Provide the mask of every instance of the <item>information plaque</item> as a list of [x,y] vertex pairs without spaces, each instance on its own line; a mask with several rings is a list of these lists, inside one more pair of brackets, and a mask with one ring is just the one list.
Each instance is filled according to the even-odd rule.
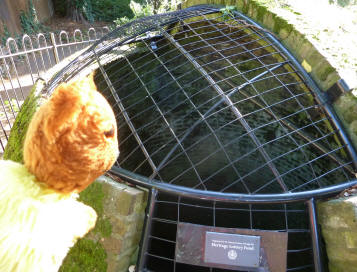
[[194,265],[244,271],[275,272],[286,272],[286,265],[288,233],[284,232],[259,230],[225,228],[199,225],[187,223],[179,223],[177,230],[175,256],[176,262]]
[[206,232],[205,243],[204,258],[204,262],[207,263],[221,264],[244,267],[251,268],[259,268],[260,248],[260,236],[252,236],[248,235],[232,234],[213,232]]

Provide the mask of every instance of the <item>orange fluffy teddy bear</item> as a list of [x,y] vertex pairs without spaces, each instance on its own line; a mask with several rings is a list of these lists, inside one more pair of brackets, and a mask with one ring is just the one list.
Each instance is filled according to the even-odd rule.
[[42,272],[53,272],[58,270],[64,258],[77,239],[83,236],[95,225],[96,217],[95,211],[77,200],[78,194],[97,178],[111,168],[118,155],[117,128],[114,113],[106,100],[96,89],[92,75],[84,78],[59,85],[51,97],[35,114],[29,125],[24,144],[24,165],[10,161],[0,160],[0,271]]

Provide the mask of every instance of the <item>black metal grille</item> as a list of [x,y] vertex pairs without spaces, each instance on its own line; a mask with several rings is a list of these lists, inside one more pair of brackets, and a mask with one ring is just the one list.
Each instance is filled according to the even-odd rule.
[[[113,172],[125,180],[153,188],[143,240],[139,267],[139,271],[227,271],[221,269],[180,264],[175,261],[175,249],[177,224],[183,222],[222,227],[270,230],[288,232],[288,271],[311,271],[316,260],[316,245],[312,244],[309,226],[309,221],[304,203],[287,203],[337,191],[356,183],[354,166],[356,156],[327,101],[301,67],[272,35],[239,13],[223,15],[217,7],[201,6],[171,13],[144,18],[118,28],[93,46],[56,76],[49,85],[49,93],[62,80],[68,80],[86,67],[99,65],[95,78],[98,88],[108,99],[116,113],[121,155]],[[311,256],[314,245],[315,261]]]
[[221,269],[195,266],[178,263],[175,260],[175,255],[177,224],[182,222],[219,227],[255,229],[281,231],[288,232],[288,248],[287,263],[288,267],[287,271],[313,271],[313,265],[312,250],[308,218],[304,203],[277,204],[255,205],[248,204],[224,203],[192,199],[160,193],[154,197],[154,206],[155,206],[151,220],[151,229],[148,238],[149,244],[145,258],[145,268],[149,271],[181,271],[190,272],[203,271],[207,272],[216,271],[233,271]]
[[[272,42],[264,40],[265,35],[236,20],[223,20],[222,14],[218,13],[210,20],[204,16],[196,21],[190,23],[181,20],[177,24],[161,29],[159,37],[140,41],[138,50],[102,67],[113,89],[109,88],[100,73],[97,78],[99,89],[105,93],[118,113],[121,156],[118,164],[123,168],[168,183],[206,190],[252,194],[304,191],[324,187],[355,178],[345,145],[341,143],[338,131],[334,129],[321,103],[317,102],[297,70]],[[114,90],[118,96],[111,95]]]

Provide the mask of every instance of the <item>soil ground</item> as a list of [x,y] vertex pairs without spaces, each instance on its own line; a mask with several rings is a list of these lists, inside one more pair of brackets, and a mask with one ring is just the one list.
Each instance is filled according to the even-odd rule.
[[84,23],[71,21],[70,19],[62,17],[56,15],[42,25],[46,26],[45,27],[50,29],[50,31],[59,31],[63,30],[72,33],[75,29],[86,30],[92,27],[94,28],[98,28],[110,25],[112,23],[108,22],[103,22],[97,21],[92,23],[88,22]]

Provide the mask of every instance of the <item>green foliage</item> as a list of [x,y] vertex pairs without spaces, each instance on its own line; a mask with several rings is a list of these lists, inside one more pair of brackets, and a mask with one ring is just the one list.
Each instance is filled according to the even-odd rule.
[[[80,11],[84,15],[85,19],[91,22],[96,21],[106,21],[111,22],[117,18],[121,18],[125,17],[132,18],[134,15],[129,6],[131,0],[71,0],[74,1],[73,7]],[[54,0],[54,5],[55,13],[60,16],[67,16],[66,11],[67,7],[66,5],[66,1],[62,0]]]
[[[135,0],[135,2],[132,0],[73,0],[73,8],[78,9],[88,21],[105,21],[110,22],[114,21],[116,25],[121,25],[131,21],[131,20],[146,16],[171,10],[174,7],[181,1],[179,0]],[[55,13],[61,16],[66,16],[67,12],[66,1],[60,0],[53,0],[54,2]],[[156,9],[153,8],[157,5]]]
[[95,242],[89,239],[83,238],[78,241],[70,250],[63,262],[62,266],[60,267],[59,272],[104,272],[107,270],[107,266],[106,259],[107,255],[104,248],[99,242]]
[[124,16],[124,17],[116,19],[117,20],[114,20],[115,25],[119,26],[122,25],[123,25],[133,20],[134,19],[127,18],[129,17]]
[[153,9],[151,5],[147,4],[141,5],[134,2],[130,2],[130,7],[134,15],[134,16],[130,18],[126,16],[117,18],[118,19],[114,20],[114,23],[118,26],[125,24],[133,20],[147,16],[153,15]]
[[130,8],[134,15],[133,17],[122,17],[118,16],[114,21],[114,23],[118,26],[122,25],[136,19],[152,15],[154,14],[167,12],[176,8],[175,4],[179,3],[179,1],[169,0],[157,0],[158,2],[158,7],[156,10],[154,7],[154,1],[149,2],[145,0],[138,0],[138,3],[133,1],[130,2]]
[[112,232],[112,226],[108,218],[105,218],[103,214],[104,210],[103,203],[105,195],[102,188],[102,184],[98,182],[94,182],[83,191],[80,194],[79,200],[85,204],[92,207],[96,211],[98,218],[94,229],[85,237],[79,240],[71,249],[64,260],[59,272],[91,272],[95,271],[100,272],[105,272],[107,268],[106,258],[107,256],[104,248],[100,243],[87,238],[92,231],[95,234],[100,234],[100,237],[109,237]]
[[26,34],[31,34],[40,32],[43,28],[41,24],[39,22],[37,16],[36,11],[33,4],[32,0],[29,0],[29,9],[27,12],[23,11],[21,11],[20,16],[20,20],[21,26],[23,30]]
[[80,193],[79,200],[85,204],[90,206],[95,210],[98,215],[102,214],[104,209],[103,207],[104,193],[102,189],[102,185],[100,183],[94,182],[83,191]]
[[66,1],[62,0],[52,0],[53,2],[54,9],[54,13],[59,16],[64,17],[66,14]]
[[234,17],[233,13],[231,13],[237,9],[236,6],[225,6],[225,7],[220,9],[221,14],[222,13],[224,20],[228,20],[232,18],[233,17]]
[[3,34],[1,36],[1,43],[2,45],[6,45],[6,42],[9,37],[11,37],[11,33],[10,33],[8,28],[5,22],[3,20],[2,22],[3,30]]
[[90,206],[97,212],[98,218],[94,229],[93,230],[94,233],[100,233],[102,237],[107,237],[111,235],[112,231],[112,226],[109,220],[102,215],[104,210],[103,206],[103,202],[105,195],[102,188],[102,184],[98,182],[94,182],[83,191],[80,194],[79,200],[85,204]]
[[355,0],[329,0],[329,3],[332,4],[336,4],[342,7],[346,7],[350,5],[356,5],[357,3],[357,1]]
[[134,15],[132,10],[130,8],[129,3],[130,5],[130,0],[91,0],[92,7],[93,11],[93,15],[96,20],[106,21],[110,21],[110,22],[118,18],[126,17],[129,18],[133,18]]
[[97,222],[95,227],[93,231],[95,232],[93,233],[100,233],[101,235],[101,237],[109,237],[112,233],[112,226],[109,219],[107,218],[100,217]]
[[93,22],[95,19],[93,13],[93,9],[91,0],[84,0],[83,3],[82,7],[83,11],[83,13],[88,21],[91,22]]
[[23,161],[23,144],[30,121],[32,117],[43,100],[38,92],[41,87],[40,82],[39,82],[34,85],[31,91],[30,95],[28,96],[24,102],[12,128],[8,142],[5,148],[4,154],[3,158],[7,160],[11,160],[22,163]]

